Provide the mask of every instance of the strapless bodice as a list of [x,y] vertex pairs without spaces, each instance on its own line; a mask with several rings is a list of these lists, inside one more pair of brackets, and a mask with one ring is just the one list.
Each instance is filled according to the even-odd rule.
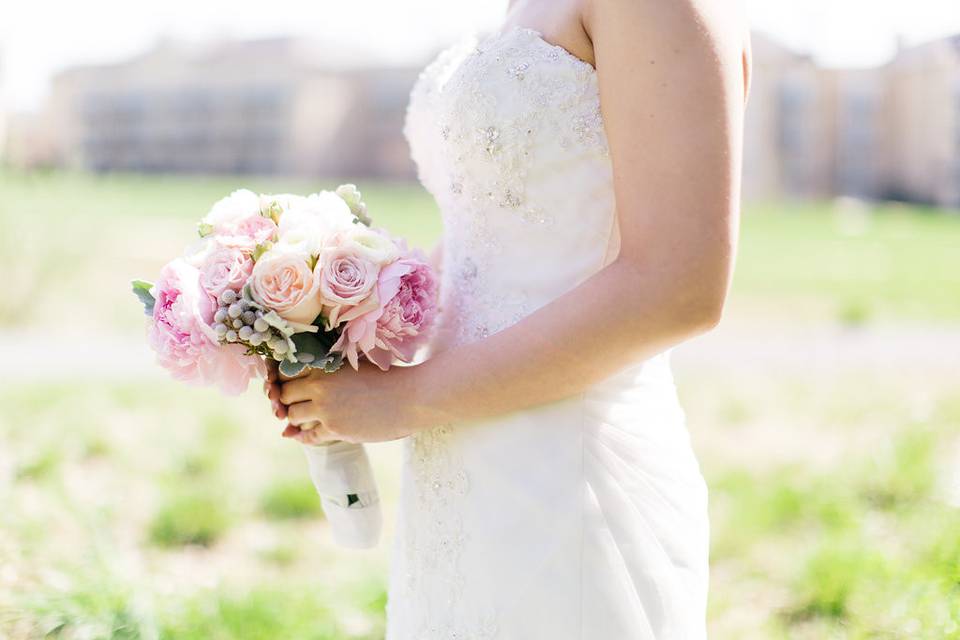
[[601,268],[615,250],[616,236],[611,167],[601,115],[596,72],[592,66],[528,28],[516,27],[487,37],[469,36],[445,50],[424,69],[412,90],[404,128],[421,182],[436,199],[444,220],[444,256],[439,343],[447,346],[484,337],[499,331],[572,288]]

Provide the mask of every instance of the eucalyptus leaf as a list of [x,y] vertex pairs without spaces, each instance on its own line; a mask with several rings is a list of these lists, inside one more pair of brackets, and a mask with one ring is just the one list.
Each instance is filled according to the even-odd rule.
[[131,282],[133,292],[138,298],[144,306],[145,315],[152,317],[155,304],[155,299],[151,291],[153,284],[149,282],[141,280],[134,280]]
[[285,336],[289,337],[294,335],[294,328],[275,312],[271,310],[263,315],[264,320],[271,326],[275,328]]
[[307,366],[307,364],[298,362],[293,362],[287,359],[280,361],[279,370],[285,376],[291,377],[299,375]]
[[338,370],[343,364],[343,355],[339,352],[332,352],[321,361],[318,361],[311,364],[312,368],[321,368],[328,373],[332,373]]
[[317,334],[309,333],[296,333],[291,337],[296,349],[296,353],[311,353],[314,357],[314,361],[321,359],[326,356],[329,346],[319,339]]

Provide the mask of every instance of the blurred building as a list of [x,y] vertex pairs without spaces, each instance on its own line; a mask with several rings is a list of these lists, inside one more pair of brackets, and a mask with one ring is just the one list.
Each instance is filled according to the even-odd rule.
[[883,152],[882,181],[885,196],[933,203],[940,205],[960,206],[960,34],[902,50],[885,68],[885,83],[883,101],[883,120],[887,129],[885,139],[887,147]]
[[[237,173],[412,178],[415,174],[402,130],[406,102],[420,68],[395,68],[369,62],[368,54],[291,37],[194,45],[163,41],[150,51],[120,64],[70,68],[56,76],[44,111],[11,118],[7,150],[15,164],[72,166],[97,171],[110,170]],[[888,64],[866,69],[825,69],[807,55],[789,50],[762,32],[753,32],[754,71],[744,138],[743,195],[747,200],[848,195],[871,199],[898,198],[960,207],[960,35],[900,50]]]
[[783,195],[806,196],[818,195],[829,190],[830,177],[824,164],[829,160],[829,127],[823,87],[823,71],[816,66],[810,57],[793,52],[762,33],[753,33],[752,38],[753,73],[744,132],[743,189],[745,199],[762,199],[777,198]]
[[744,158],[744,198],[855,196],[870,199],[903,199],[960,208],[960,35],[909,48],[901,47],[889,63],[872,69],[827,69],[818,67],[809,57],[789,51],[763,34],[755,33],[752,39],[754,54],[754,78],[746,119]]
[[[402,115],[409,90],[418,69],[350,66],[348,55],[337,60],[303,39],[278,38],[192,46],[166,41],[143,55],[120,64],[72,68],[55,76],[47,106],[36,120],[42,127],[23,120],[24,141],[12,150],[27,163],[54,163],[96,171],[117,170],[167,172],[352,175],[403,177],[414,176],[402,131]],[[46,152],[48,134],[55,138],[55,149]]]

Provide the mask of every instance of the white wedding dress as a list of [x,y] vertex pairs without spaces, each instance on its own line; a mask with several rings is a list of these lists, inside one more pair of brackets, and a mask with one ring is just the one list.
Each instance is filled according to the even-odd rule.
[[[628,368],[574,397],[482,421],[464,421],[417,433],[404,441],[404,460],[387,602],[387,640],[624,640],[705,639],[708,554],[707,489],[691,446],[665,352]],[[528,28],[515,27],[480,39],[472,35],[444,51],[422,72],[411,94],[405,130],[421,181],[438,201],[444,221],[440,332],[434,350],[481,339],[505,328],[582,282],[614,258],[619,247],[610,162],[600,111],[597,79],[592,66]]]

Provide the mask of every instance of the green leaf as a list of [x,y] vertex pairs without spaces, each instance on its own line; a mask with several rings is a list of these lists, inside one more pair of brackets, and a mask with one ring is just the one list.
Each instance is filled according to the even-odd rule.
[[279,363],[279,370],[284,376],[292,377],[300,374],[307,367],[306,363],[295,362],[285,359]]
[[339,352],[333,352],[326,357],[322,362],[314,362],[311,366],[315,368],[323,368],[324,371],[328,373],[332,373],[338,370],[343,364],[343,355]]
[[270,241],[264,241],[266,242],[256,245],[252,254],[252,258],[255,263],[265,253],[273,247],[273,243]]
[[133,292],[144,305],[145,315],[152,317],[155,304],[155,299],[151,291],[153,284],[149,282],[141,280],[134,280],[131,282]]
[[214,227],[210,223],[199,222],[198,225],[198,233],[201,238],[205,237],[213,233]]
[[295,333],[291,338],[296,348],[296,354],[307,353],[312,354],[316,361],[326,356],[329,347],[319,338],[317,334],[309,333]]

